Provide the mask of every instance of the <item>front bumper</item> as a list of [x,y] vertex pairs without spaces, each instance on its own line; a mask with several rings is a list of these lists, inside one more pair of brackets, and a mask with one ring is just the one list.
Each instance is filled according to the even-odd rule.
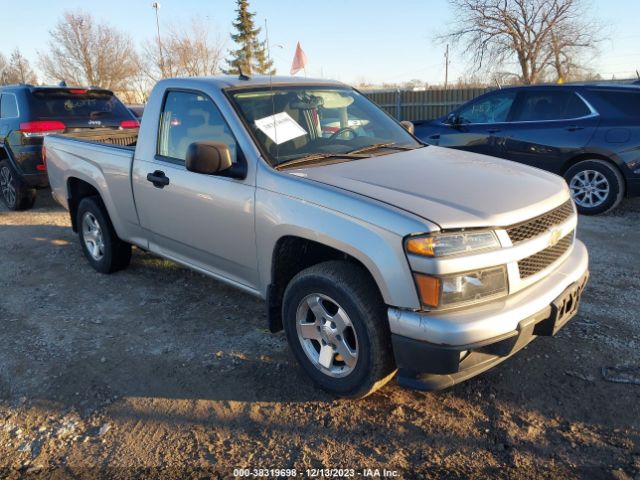
[[424,390],[437,390],[448,387],[472,377],[505,360],[525,346],[537,336],[553,335],[576,314],[581,294],[588,279],[588,254],[583,244],[577,240],[571,255],[546,278],[526,289],[499,302],[456,312],[434,314],[388,309],[394,354],[399,371],[398,381],[401,385]]

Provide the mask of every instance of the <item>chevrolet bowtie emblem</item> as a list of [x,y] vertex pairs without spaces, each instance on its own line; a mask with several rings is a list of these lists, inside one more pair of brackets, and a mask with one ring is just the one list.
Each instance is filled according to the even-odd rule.
[[556,245],[559,241],[561,237],[561,231],[559,230],[552,230],[549,239],[548,243],[549,247],[552,247]]

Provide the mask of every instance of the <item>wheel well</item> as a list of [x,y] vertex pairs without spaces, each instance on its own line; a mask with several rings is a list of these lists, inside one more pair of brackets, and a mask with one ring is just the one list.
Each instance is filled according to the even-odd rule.
[[4,147],[0,147],[0,161],[7,159],[8,159],[8,155]]
[[76,219],[78,206],[83,198],[91,196],[96,196],[100,197],[99,193],[96,188],[87,182],[76,178],[70,178],[68,181],[68,204],[72,227],[74,232],[77,232],[77,224]]
[[284,293],[287,286],[293,277],[302,270],[323,262],[333,260],[342,260],[359,265],[370,275],[368,269],[359,261],[353,257],[335,248],[304,238],[292,236],[287,236],[280,239],[274,248],[272,259],[271,283],[268,287],[267,296],[268,315],[269,329],[273,332],[283,330],[281,310]]
[[601,160],[609,164],[617,170],[620,174],[622,178],[623,182],[622,189],[623,187],[623,196],[627,189],[627,180],[624,174],[617,163],[610,158],[606,156],[601,154],[586,153],[577,156],[568,161],[560,175],[564,176],[569,169],[578,163],[585,160]]
[[619,166],[610,158],[604,155],[600,154],[589,153],[585,153],[572,158],[565,164],[563,169],[561,173],[564,176],[569,169],[581,161],[588,160],[592,160],[596,159],[598,160],[602,160],[610,164],[620,170]]

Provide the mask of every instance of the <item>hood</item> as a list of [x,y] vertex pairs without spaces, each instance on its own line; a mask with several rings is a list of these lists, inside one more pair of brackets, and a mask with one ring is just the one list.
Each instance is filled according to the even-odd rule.
[[532,167],[483,155],[438,147],[430,146],[424,148],[347,162],[287,170],[289,174],[303,177],[365,196],[397,207],[437,224],[443,229],[507,226],[529,219],[552,209],[567,200],[569,196],[568,188],[561,177]]

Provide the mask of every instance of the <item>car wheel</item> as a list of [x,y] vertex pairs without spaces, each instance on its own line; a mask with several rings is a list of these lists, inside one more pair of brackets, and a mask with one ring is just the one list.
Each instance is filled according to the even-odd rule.
[[131,254],[131,245],[120,240],[117,236],[102,201],[97,197],[84,197],[78,206],[77,219],[78,233],[82,249],[88,261],[95,270],[102,273],[111,273],[126,268],[130,262]]
[[354,398],[362,398],[377,390],[391,379],[396,371],[391,348],[386,308],[377,287],[368,273],[361,266],[343,261],[330,261],[313,266],[297,274],[288,285],[284,294],[283,309],[284,329],[293,354],[309,377],[321,388],[335,395]]
[[617,207],[623,198],[625,186],[624,179],[620,171],[610,163],[599,159],[580,161],[567,170],[565,177],[570,189],[572,197],[577,207],[579,213],[587,215],[595,215],[610,211]]
[[18,211],[32,208],[35,202],[36,196],[36,190],[28,187],[24,184],[15,170],[7,160],[3,160],[0,164],[0,195],[4,204],[11,210]]

